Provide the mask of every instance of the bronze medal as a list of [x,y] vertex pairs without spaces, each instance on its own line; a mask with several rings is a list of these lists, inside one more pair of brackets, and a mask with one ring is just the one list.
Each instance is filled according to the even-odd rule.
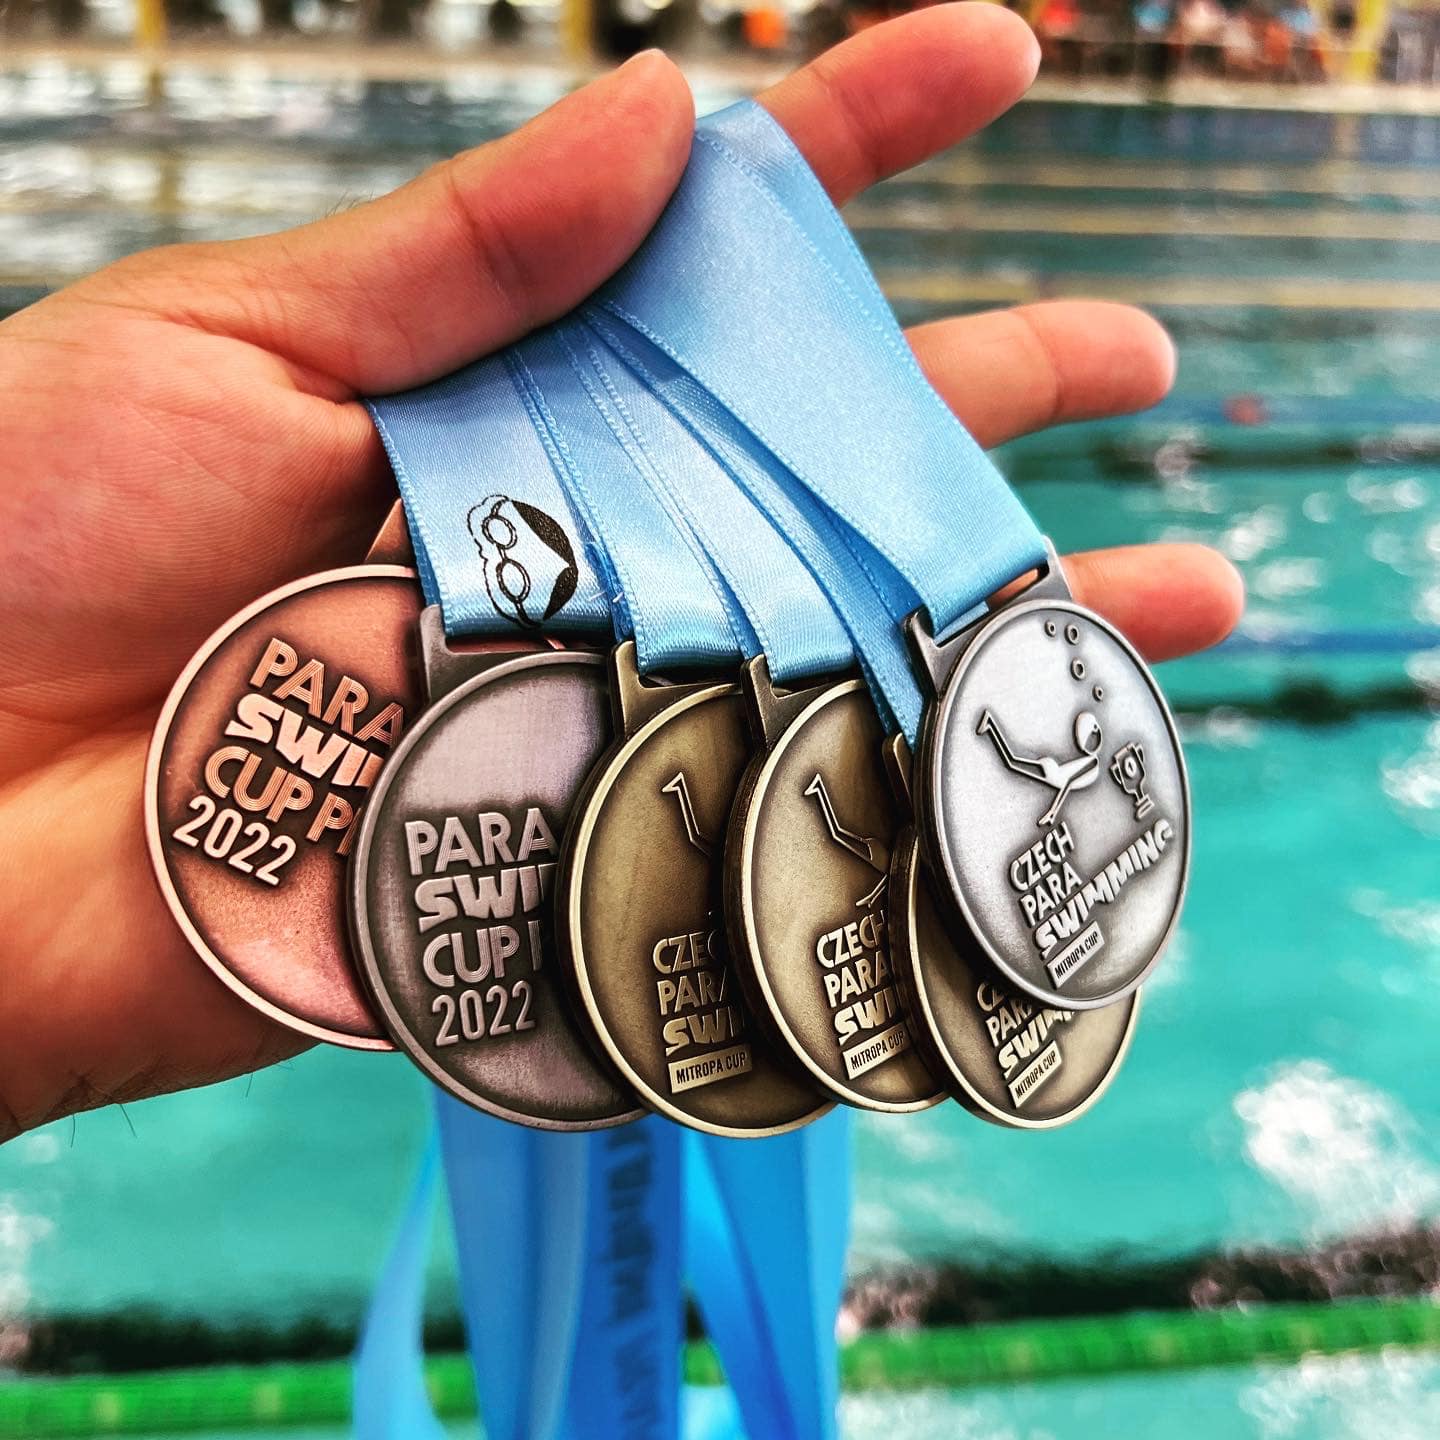
[[1174,722],[1148,667],[1109,622],[1071,600],[1053,552],[1048,573],[1041,581],[938,648],[912,619],[911,639],[936,691],[921,737],[916,806],[931,872],[986,954],[1010,982],[1051,1006],[1075,1010],[1107,1006],[1135,989],[1158,961],[1178,922],[1188,875],[1190,838],[1188,782]]
[[567,836],[559,888],[559,919],[571,982],[604,1051],[651,1108],[686,1125],[720,1136],[765,1136],[795,1129],[831,1107],[799,1069],[779,1061],[755,1031],[728,957],[720,889],[720,862],[728,809],[750,753],[743,698],[736,683],[657,685],[638,678],[633,641],[616,650],[611,667],[621,738],[594,771]]
[[160,887],[176,921],[197,953],[226,984],[264,1014],[310,1037],[356,1048],[390,1048],[350,964],[345,924],[344,871],[363,804],[419,702],[412,638],[421,603],[415,573],[399,565],[366,565],[320,573],[273,591],[239,613],[208,639],[180,676],[162,710],[147,757],[145,811],[148,844]]
[[582,1131],[622,1123],[640,1114],[633,1096],[588,1046],[563,987],[553,947],[554,885],[561,844],[576,795],[611,736],[604,659],[593,653],[567,650],[479,657],[456,654],[445,642],[438,608],[423,613],[420,632],[432,702],[410,730],[378,782],[360,827],[351,874],[350,915],[356,956],[389,1033],[422,1070],[450,1092],[488,1113],[539,1128]]
[[979,1117],[1013,1128],[1051,1129],[1077,1118],[1099,1098],[1120,1068],[1132,1037],[1139,1007],[1138,990],[1107,1007],[1080,1011],[1048,1007],[1004,982],[966,932],[946,923],[924,870],[918,837],[908,825],[898,840],[891,867],[892,956],[912,1013],[917,1042],[935,1073],[944,1077],[954,1098]]
[[892,845],[900,820],[882,758],[883,733],[863,681],[853,679],[782,697],[772,689],[763,659],[751,662],[745,680],[764,749],[746,775],[732,817],[726,849],[726,901],[730,928],[747,994],[778,1040],[831,1095],[868,1110],[903,1112],[929,1108],[945,1095],[914,1045],[911,1022],[891,965],[889,880]]

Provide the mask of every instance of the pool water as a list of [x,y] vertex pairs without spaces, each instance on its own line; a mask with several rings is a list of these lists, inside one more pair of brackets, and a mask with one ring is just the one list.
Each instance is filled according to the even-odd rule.
[[[1041,295],[1097,293],[1148,303],[1173,327],[1182,359],[1175,398],[1142,422],[1103,423],[1018,443],[1005,456],[1036,516],[1063,549],[1155,538],[1198,538],[1220,546],[1246,574],[1252,631],[1365,630],[1361,653],[1224,651],[1164,667],[1162,681],[1183,710],[1196,814],[1195,871],[1181,935],[1149,988],[1129,1064],[1103,1103],[1071,1129],[1040,1135],[1001,1133],[951,1105],[910,1119],[861,1117],[853,1268],[904,1261],[1179,1254],[1268,1243],[1294,1247],[1424,1225],[1440,1217],[1440,1090],[1433,1073],[1440,989],[1440,717],[1418,700],[1373,707],[1363,697],[1440,681],[1435,645],[1440,623],[1440,477],[1433,444],[1383,462],[1355,436],[1414,437],[1440,423],[1440,121],[1025,105],[980,140],[872,193],[854,212],[858,235],[907,320]],[[401,1059],[320,1050],[250,1078],[55,1124],[0,1149],[0,1320],[151,1308],[206,1318],[357,1313],[408,1180],[426,1115],[425,1082]],[[271,231],[389,188],[442,154],[513,125],[554,94],[544,73],[410,85],[176,72],[163,102],[149,105],[138,69],[0,71],[0,301],[12,306],[122,253],[155,243]],[[846,1433],[1009,1437],[1141,1433],[1301,1437],[1436,1433],[1440,1375],[1430,1360],[1395,1358],[938,1396],[852,1397]],[[1254,704],[1301,679],[1359,698],[1339,723],[1309,724]],[[1256,392],[1277,420],[1257,430],[1214,422],[1226,397]],[[436,1306],[449,1304],[447,1254],[436,1259]]]

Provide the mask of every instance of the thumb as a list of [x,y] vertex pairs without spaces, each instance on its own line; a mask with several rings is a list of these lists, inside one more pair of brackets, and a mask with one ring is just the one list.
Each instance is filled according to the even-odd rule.
[[[178,320],[248,341],[354,393],[382,393],[423,383],[467,363],[573,307],[619,267],[645,237],[676,185],[689,155],[695,117],[691,95],[678,69],[659,52],[648,52],[566,97],[513,134],[440,163],[388,196],[281,235],[191,248],[182,267],[155,251],[154,290],[142,283],[143,303]],[[145,267],[148,256],[121,265]]]

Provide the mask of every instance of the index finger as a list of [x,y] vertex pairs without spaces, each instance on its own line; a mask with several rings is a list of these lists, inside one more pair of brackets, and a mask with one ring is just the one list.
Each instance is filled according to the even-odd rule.
[[914,165],[979,130],[1016,102],[1029,87],[1039,63],[1039,46],[1029,27],[1016,14],[985,0],[931,6],[869,29],[833,48],[764,92],[757,98],[788,133],[837,204],[842,204],[872,183]]

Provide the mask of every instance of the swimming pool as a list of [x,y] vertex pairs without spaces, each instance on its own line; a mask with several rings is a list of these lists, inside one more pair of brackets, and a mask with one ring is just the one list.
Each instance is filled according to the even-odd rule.
[[[950,1106],[908,1119],[861,1117],[853,1268],[952,1260],[1002,1270],[1038,1256],[1104,1268],[1107,1254],[1162,1258],[1269,1243],[1294,1248],[1426,1225],[1440,1217],[1440,1094],[1432,1069],[1440,999],[1440,722],[1422,699],[1440,681],[1440,610],[1440,168],[1440,120],[1036,105],[1023,106],[981,139],[870,195],[852,213],[861,241],[908,320],[1036,294],[1103,293],[1152,305],[1175,330],[1182,358],[1176,397],[1144,421],[1085,426],[1013,445],[1005,458],[1033,511],[1063,548],[1183,536],[1217,543],[1246,573],[1252,633],[1328,632],[1318,648],[1229,650],[1165,667],[1161,678],[1185,715],[1197,823],[1193,889],[1179,941],[1151,985],[1129,1064],[1103,1103],[1074,1127],[1054,1134],[1003,1134]],[[51,1314],[128,1315],[140,1306],[221,1323],[253,1315],[354,1317],[413,1165],[425,1113],[424,1084],[402,1059],[315,1051],[288,1065],[204,1091],[63,1121],[0,1149],[0,1317],[19,1328]],[[390,187],[443,153],[513,125],[553,95],[556,81],[543,73],[383,84],[176,70],[163,104],[147,105],[142,75],[124,64],[91,73],[47,64],[0,74],[0,303],[21,304],[52,284],[146,244],[272,230]],[[851,1398],[849,1433],[1017,1436],[1150,1432],[1312,1437],[1376,1433],[1376,1405],[1406,1434],[1434,1433],[1440,1373],[1428,1360],[1317,1362],[1263,1371],[942,1395]],[[1260,427],[1225,423],[1225,399],[1256,393],[1272,419]],[[436,1309],[449,1306],[444,1253],[437,1261]]]

